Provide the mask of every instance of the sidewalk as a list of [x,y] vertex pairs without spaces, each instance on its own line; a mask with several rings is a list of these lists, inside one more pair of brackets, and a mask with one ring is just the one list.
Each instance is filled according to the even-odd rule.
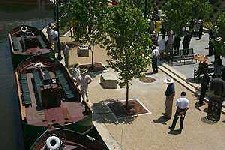
[[[180,149],[185,150],[202,150],[221,149],[225,149],[225,138],[224,133],[225,117],[222,113],[220,121],[214,124],[205,123],[204,118],[207,114],[203,111],[207,106],[203,106],[199,112],[195,107],[196,98],[194,94],[195,90],[195,85],[191,85],[184,81],[185,76],[175,69],[165,64],[160,67],[159,73],[148,76],[156,79],[156,81],[148,84],[142,82],[137,79],[133,79],[130,89],[130,99],[134,98],[142,102],[147,109],[150,110],[151,114],[140,115],[129,122],[126,121],[118,123],[116,118],[106,106],[102,105],[102,101],[112,98],[121,100],[125,100],[125,88],[111,89],[103,89],[99,83],[100,79],[100,75],[97,75],[93,80],[89,88],[89,98],[92,105],[93,113],[93,121],[103,139],[111,150],[138,150],[176,150]],[[173,77],[175,80],[175,86],[176,92],[175,99],[179,97],[181,91],[187,91],[187,97],[190,101],[190,108],[187,113],[184,123],[184,129],[182,133],[174,132],[169,132],[168,127],[171,123],[172,119],[167,122],[162,120],[162,114],[164,111],[164,103],[165,99],[164,92],[167,85],[162,81],[169,76]],[[75,48],[70,51],[70,64],[77,63],[82,64],[91,62],[91,55],[87,58],[77,57],[77,52]],[[105,63],[108,58],[104,49],[100,49],[97,45],[94,52],[94,62],[101,62]],[[173,107],[173,114],[175,110],[175,104]],[[179,121],[176,127],[179,128]],[[151,67],[149,71],[151,73]]]

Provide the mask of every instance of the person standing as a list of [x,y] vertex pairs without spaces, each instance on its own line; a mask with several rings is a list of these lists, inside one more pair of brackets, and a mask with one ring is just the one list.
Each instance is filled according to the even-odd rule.
[[186,33],[183,39],[183,43],[182,41],[183,45],[183,48],[184,52],[182,52],[186,55],[188,55],[189,52],[188,51],[191,39],[192,38],[190,33]]
[[59,49],[57,48],[58,38],[58,32],[55,27],[54,30],[51,30],[51,34],[52,40],[54,44],[54,48],[55,52]]
[[81,72],[77,63],[76,63],[72,69],[72,73],[74,81],[77,81],[77,78],[81,76]]
[[171,119],[172,114],[172,110],[173,102],[175,94],[175,89],[174,82],[172,78],[167,78],[163,81],[168,85],[166,90],[165,93],[166,98],[165,103],[165,113],[163,114],[166,119]]
[[166,48],[165,43],[165,39],[162,38],[159,42],[159,57],[161,61],[163,58],[165,58],[165,50]]
[[87,101],[87,102],[89,101],[88,96],[88,86],[92,81],[92,77],[91,79],[90,75],[88,75],[86,70],[82,72],[81,76],[78,77],[76,81],[77,81],[78,85],[79,87],[80,85],[80,89],[82,101]]
[[172,124],[169,128],[169,129],[174,130],[174,129],[176,125],[177,121],[179,118],[180,116],[180,130],[184,129],[183,128],[183,122],[186,115],[186,112],[189,108],[189,101],[186,97],[186,92],[181,92],[181,96],[180,94],[181,97],[176,100],[176,102],[177,110],[176,110]]
[[65,43],[64,42],[64,47],[63,51],[66,68],[67,67],[69,66],[69,49],[70,49],[68,45]]
[[198,35],[199,39],[201,39],[203,31],[203,21],[201,20],[199,20],[199,28]]
[[50,44],[50,46],[52,46],[52,42],[51,29],[52,31],[51,27],[51,23],[49,23],[47,27],[47,30],[48,40]]
[[152,58],[152,63],[153,73],[158,73],[158,64],[159,50],[156,46],[152,47],[154,48],[152,52],[153,57]]
[[201,81],[201,93],[199,98],[198,105],[201,106],[203,105],[204,97],[205,99],[206,91],[207,91],[209,86],[210,78],[206,72],[204,72],[204,75]]
[[209,42],[208,46],[209,44],[209,54],[206,56],[210,56],[209,57],[213,55],[214,53],[214,48],[213,39],[210,39]]
[[164,23],[163,21],[161,28],[162,39],[164,39],[165,41],[166,32]]
[[174,53],[175,57],[177,55],[179,55],[180,43],[181,40],[179,36],[177,34],[174,38],[174,42],[173,45],[174,49]]

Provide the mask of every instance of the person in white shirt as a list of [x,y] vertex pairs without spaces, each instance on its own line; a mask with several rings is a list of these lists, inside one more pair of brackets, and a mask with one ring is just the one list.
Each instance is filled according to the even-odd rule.
[[158,64],[159,50],[156,46],[153,46],[152,57],[152,65],[153,73],[157,73],[158,71]]
[[51,30],[51,34],[52,40],[54,44],[54,50],[57,51],[58,50],[57,46],[58,38],[58,32],[55,27],[54,30]]
[[88,83],[89,85],[92,81],[92,77],[91,79],[90,75],[86,74],[86,71],[83,71],[85,72],[81,72],[83,73],[78,77],[76,81],[77,81],[78,85],[78,86],[80,89],[82,101],[87,101],[88,103]]
[[161,39],[159,42],[159,59],[161,60],[165,58],[165,53],[164,55],[165,49],[165,39]]
[[69,50],[70,50],[69,46],[65,43],[64,42],[64,47],[63,51],[66,68],[67,67],[69,66]]
[[182,92],[181,95],[181,97],[176,100],[176,104],[177,108],[176,112],[174,116],[174,119],[171,126],[170,125],[169,129],[174,130],[175,127],[178,119],[180,116],[180,130],[184,129],[183,128],[183,122],[186,115],[186,112],[189,108],[189,101],[186,97],[186,92]]

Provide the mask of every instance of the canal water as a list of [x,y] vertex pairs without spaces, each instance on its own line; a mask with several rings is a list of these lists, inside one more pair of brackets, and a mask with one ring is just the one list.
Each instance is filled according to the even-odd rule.
[[[26,3],[26,0],[17,0],[19,1],[10,0],[10,3],[5,0],[1,0],[0,5],[0,150],[23,150],[24,146],[21,125],[17,92],[14,74],[12,65],[11,54],[8,40],[7,35],[10,30],[19,25],[24,24],[36,27],[40,29],[44,27],[49,23],[53,21],[53,8],[49,7],[45,3],[40,5],[40,3],[32,3],[32,8],[30,3]],[[23,9],[27,7],[30,7],[30,9]],[[15,9],[6,9],[9,8],[17,8]],[[23,6],[20,10],[20,5]]]

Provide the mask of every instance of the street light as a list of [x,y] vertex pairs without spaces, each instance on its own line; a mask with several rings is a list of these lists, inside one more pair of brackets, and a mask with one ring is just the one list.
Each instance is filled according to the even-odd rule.
[[54,8],[54,18],[56,22],[56,31],[58,32],[57,41],[57,46],[58,54],[57,59],[60,60],[62,59],[61,52],[60,39],[59,24],[59,9],[58,11],[59,4],[59,0],[50,0],[53,4],[54,2],[55,7]]

